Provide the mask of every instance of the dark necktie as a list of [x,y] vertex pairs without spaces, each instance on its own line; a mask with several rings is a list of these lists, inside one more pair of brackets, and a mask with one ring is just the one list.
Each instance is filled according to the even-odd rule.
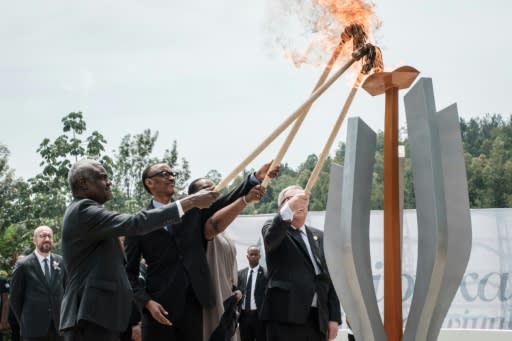
[[305,242],[304,241],[302,237],[302,233],[301,230],[297,229],[296,229],[292,227],[292,230],[296,237],[296,239],[299,243],[308,256],[309,259],[309,256],[308,249]]
[[43,261],[44,263],[44,275],[47,281],[50,282],[50,273],[49,269],[48,260],[46,257]]
[[318,272],[321,272],[320,268],[321,268],[319,264],[321,264],[320,260],[317,257],[313,250],[313,247],[311,247],[311,256],[308,250],[308,248],[303,238],[303,233],[306,234],[306,238],[307,236],[306,231],[303,231],[299,229],[296,229],[292,227],[292,231],[296,236],[296,238],[303,249],[308,259],[312,262],[316,262],[317,267],[316,267],[312,264],[315,269],[315,273],[316,272],[318,267]]
[[251,310],[251,305],[250,307],[252,292],[252,280],[253,270],[251,269],[247,284],[247,287],[245,299],[245,305],[244,310],[249,311]]

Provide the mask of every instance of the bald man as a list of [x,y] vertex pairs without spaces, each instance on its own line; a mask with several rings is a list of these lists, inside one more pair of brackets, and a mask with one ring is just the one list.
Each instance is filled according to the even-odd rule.
[[10,303],[12,310],[20,326],[20,333],[23,340],[38,341],[44,341],[63,340],[59,335],[60,307],[64,291],[65,273],[62,263],[62,256],[50,252],[53,246],[53,230],[47,226],[39,226],[34,230],[33,237],[34,251],[19,261],[12,277]]

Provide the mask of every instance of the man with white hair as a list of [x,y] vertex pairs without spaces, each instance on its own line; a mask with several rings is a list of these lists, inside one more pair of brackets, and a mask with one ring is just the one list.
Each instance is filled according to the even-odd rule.
[[264,240],[268,273],[268,283],[260,316],[266,323],[267,341],[289,340],[302,341],[322,341],[335,339],[341,322],[340,304],[329,275],[323,251],[323,232],[306,225],[310,193],[305,192],[300,186],[289,186],[281,191],[278,197],[278,212],[272,220],[266,222],[262,229]]

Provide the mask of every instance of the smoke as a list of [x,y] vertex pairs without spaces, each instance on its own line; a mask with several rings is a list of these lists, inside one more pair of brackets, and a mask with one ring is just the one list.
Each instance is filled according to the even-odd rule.
[[267,0],[265,23],[265,29],[267,36],[267,44],[270,50],[277,51],[298,66],[303,64],[318,65],[324,65],[328,57],[339,43],[341,32],[348,26],[352,24],[358,24],[364,27],[370,39],[373,32],[377,30],[381,24],[375,13],[375,4],[362,0]]

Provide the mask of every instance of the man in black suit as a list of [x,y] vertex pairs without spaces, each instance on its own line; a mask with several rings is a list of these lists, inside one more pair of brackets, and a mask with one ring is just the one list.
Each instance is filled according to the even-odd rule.
[[243,269],[238,272],[238,287],[244,295],[241,307],[241,311],[239,319],[240,336],[242,341],[265,341],[265,331],[264,326],[259,317],[263,301],[265,289],[267,284],[267,280],[265,271],[263,267],[259,265],[260,255],[259,247],[253,245],[248,248],[246,256],[249,262],[249,266]]
[[[120,332],[126,329],[131,311],[132,291],[125,270],[125,257],[118,239],[120,235],[141,235],[161,228],[162,225],[179,222],[184,213],[194,208],[208,208],[218,196],[218,191],[204,190],[157,209],[147,210],[131,215],[112,212],[103,207],[104,203],[112,198],[111,182],[101,164],[93,160],[81,160],[74,164],[70,170],[68,179],[74,199],[65,211],[62,235],[62,249],[68,280],[62,303],[60,327],[66,340],[81,341],[99,340],[106,341],[118,341]],[[169,249],[174,245],[167,245]]]
[[49,226],[40,226],[35,229],[33,234],[34,252],[19,261],[13,275],[10,290],[10,303],[13,312],[19,324],[21,337],[25,340],[41,341],[45,340],[52,341],[62,339],[59,333],[60,307],[65,285],[65,274],[61,256],[50,252],[53,245],[53,232]]
[[317,341],[331,340],[336,337],[341,319],[340,304],[329,276],[323,252],[323,232],[305,225],[308,211],[309,196],[300,186],[290,186],[281,191],[278,197],[278,206],[279,212],[273,219],[265,224],[262,230],[264,241],[268,271],[268,283],[261,314],[261,318],[266,321],[267,341],[287,340],[302,341]]
[[[166,225],[162,224],[161,228],[144,236],[127,238],[127,271],[137,300],[143,309],[142,318],[142,341],[176,340],[191,341],[201,341],[203,337],[203,328],[202,313],[203,307],[209,307],[214,304],[213,287],[205,253],[207,241],[204,228],[206,221],[217,211],[245,195],[266,176],[270,163],[248,177],[245,182],[229,193],[221,197],[210,207],[204,210],[194,209],[185,214],[179,224]],[[162,163],[147,166],[143,173],[142,180],[145,188],[153,197],[148,207],[157,207],[172,202],[176,176],[169,165]],[[145,287],[141,287],[138,280],[138,264],[143,255],[148,267]]]

